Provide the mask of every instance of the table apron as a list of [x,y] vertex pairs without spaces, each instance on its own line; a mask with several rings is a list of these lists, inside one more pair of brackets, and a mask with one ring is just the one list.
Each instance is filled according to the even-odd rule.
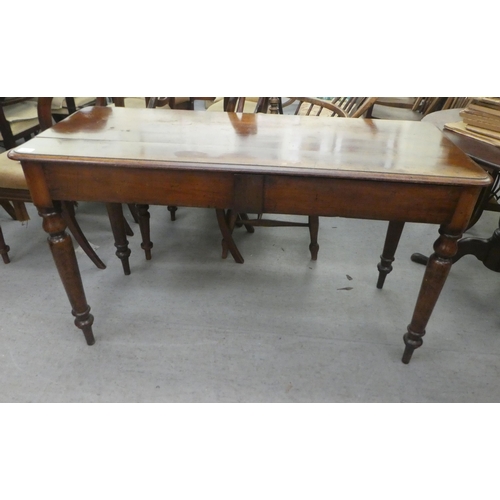
[[[158,205],[234,209],[243,212],[330,216],[444,224],[449,223],[457,208],[461,196],[466,190],[476,199],[482,187],[447,185],[428,183],[379,181],[339,178],[185,170],[132,168],[117,168],[112,166],[92,165],[81,166],[77,169],[61,164],[42,164],[51,199],[62,200],[136,203]],[[36,193],[31,193],[36,203]],[[472,211],[473,206],[464,209]],[[471,214],[463,214],[467,219]]]

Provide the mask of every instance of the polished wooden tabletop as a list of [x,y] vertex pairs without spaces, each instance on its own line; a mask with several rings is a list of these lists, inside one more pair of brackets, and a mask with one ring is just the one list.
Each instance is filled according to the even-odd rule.
[[[88,345],[95,342],[92,329],[93,317],[87,304],[77,260],[57,200],[99,201],[107,203],[119,258],[125,263],[130,255],[123,225],[122,203],[137,203],[141,221],[148,221],[148,204],[214,208],[220,213],[225,211],[350,217],[390,221],[380,261],[377,287],[382,288],[386,275],[391,272],[396,249],[406,221],[440,224],[439,236],[426,268],[412,318],[404,337],[405,347],[403,362],[408,363],[414,350],[421,346],[426,326],[449,272],[459,239],[466,228],[481,190],[491,182],[489,175],[451,142],[431,123],[281,115],[224,113],[174,110],[95,107],[81,110],[9,153],[9,157],[21,161],[32,198],[43,220],[43,228],[49,235],[49,245],[72,308],[76,326],[83,330]],[[217,216],[223,237],[232,252],[236,250],[225,216]],[[142,248],[150,251],[149,226],[141,222]]]
[[456,148],[431,124],[413,122],[260,114],[214,113],[197,111],[93,107],[84,109],[39,135],[27,145],[18,147],[8,155],[17,160],[47,160],[69,164],[73,161],[80,162],[86,157],[92,163],[112,163],[125,167],[150,167],[216,170],[268,174],[272,173],[340,178],[424,182],[457,185],[482,185],[488,182],[487,175],[464,154]]

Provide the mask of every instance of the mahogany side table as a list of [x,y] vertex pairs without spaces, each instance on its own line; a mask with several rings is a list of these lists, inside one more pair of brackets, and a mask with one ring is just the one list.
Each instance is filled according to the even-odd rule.
[[[426,326],[449,273],[458,242],[467,226],[480,192],[492,181],[486,173],[430,123],[264,114],[238,114],[237,119],[229,113],[210,113],[195,111],[94,107],[81,110],[9,153],[9,157],[21,161],[33,200],[42,218],[56,266],[70,302],[76,326],[82,330],[89,346],[94,343],[93,324],[72,242],[55,200],[97,201],[113,204],[140,203],[147,212],[148,204],[230,209],[240,212],[351,217],[390,221],[379,268],[377,287],[381,288],[390,269],[405,222],[433,223],[440,226],[439,235],[426,268],[412,318],[404,336],[405,347],[402,362],[408,363],[415,349],[422,345]],[[220,225],[230,251],[235,246],[228,228]],[[127,244],[124,234],[114,236],[121,245]]]

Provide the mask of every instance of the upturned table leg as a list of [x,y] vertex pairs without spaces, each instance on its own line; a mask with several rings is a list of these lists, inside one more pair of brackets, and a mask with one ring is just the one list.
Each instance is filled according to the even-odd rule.
[[60,277],[72,308],[72,313],[75,318],[75,325],[83,331],[86,341],[88,345],[93,345],[95,341],[92,330],[92,326],[94,318],[90,312],[90,307],[87,303],[79,268],[74,249],[71,237],[66,233],[66,224],[62,216],[59,208],[48,208],[39,210],[39,212],[43,219],[43,228],[49,234],[48,241],[50,249]]
[[434,252],[429,258],[416,304],[411,322],[408,326],[407,332],[404,336],[405,349],[402,359],[403,363],[408,364],[414,351],[423,344],[423,337],[425,334],[425,328],[436,304],[452,265],[453,261],[453,257],[457,251],[458,241],[462,234],[447,234],[445,229],[442,225],[440,229],[440,236],[436,241],[434,245]]

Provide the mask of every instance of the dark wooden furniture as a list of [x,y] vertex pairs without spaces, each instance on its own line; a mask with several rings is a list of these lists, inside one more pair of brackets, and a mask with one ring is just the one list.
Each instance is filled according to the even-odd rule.
[[[376,97],[334,97],[326,99],[322,99],[305,97],[291,97],[298,105],[295,112],[296,115],[305,115],[339,117],[345,117],[358,118],[363,117],[374,105],[378,98]],[[331,110],[326,104],[334,106]],[[338,109],[342,110],[339,113]]]
[[[479,198],[468,226],[469,229],[478,221],[484,210],[500,212],[498,201],[500,197],[500,148],[443,128],[445,124],[460,121],[460,109],[450,109],[429,114],[422,121],[431,123],[443,132],[444,136],[452,142],[490,174],[493,180],[491,184],[483,189]],[[500,273],[500,231],[498,227],[491,237],[486,239],[474,238],[463,238],[458,243],[458,250],[452,260],[456,262],[466,255],[473,255],[488,268]],[[411,258],[416,263],[427,264],[427,257],[419,253],[414,253]]]
[[[373,104],[377,98],[367,97],[335,97],[330,100],[324,100],[308,97],[291,97],[297,105],[295,115],[334,117],[350,117],[354,118],[361,117]],[[236,225],[244,225],[251,233],[254,227],[305,227],[309,228],[310,240],[309,248],[312,260],[317,260],[319,249],[318,239],[319,227],[319,216],[309,214],[307,222],[288,221],[264,218],[262,213],[258,214],[256,218],[249,218],[246,213],[237,213],[228,209],[224,214],[218,213],[218,217],[224,216],[231,232]],[[272,104],[274,99],[280,99],[274,109],[274,114],[282,111],[281,98],[260,98],[257,104],[255,112],[273,112]],[[226,111],[233,111],[242,112],[244,108],[245,98],[226,98]],[[223,239],[223,258],[227,257],[228,249]]]
[[52,104],[52,116],[56,122],[60,121],[65,118],[69,115],[74,113],[78,110],[83,108],[83,107],[95,105],[97,98],[93,97],[55,97]]
[[[37,103],[34,97],[1,97],[0,102],[0,141],[5,149],[10,149],[14,147],[20,139],[27,140],[40,131],[40,126],[36,113]],[[20,115],[14,120],[12,116],[13,109],[15,114],[20,113]]]
[[389,98],[380,98],[371,108],[367,113],[367,117],[381,119],[402,120],[421,121],[423,117],[432,112],[441,109],[444,103],[447,98],[441,97],[415,97],[412,104],[409,108],[407,102],[403,100],[398,103],[396,100]]
[[[244,114],[235,121],[232,113],[211,113],[192,111],[96,107],[82,110],[28,142],[31,151],[14,149],[8,156],[21,161],[33,199],[43,219],[43,228],[48,234],[49,245],[72,308],[76,326],[82,330],[89,346],[95,342],[92,328],[93,320],[85,294],[72,242],[55,200],[66,199],[114,203],[165,204],[235,210],[239,212],[261,212],[374,219],[390,221],[379,269],[378,288],[382,287],[391,265],[405,221],[440,224],[440,233],[425,272],[413,315],[404,338],[403,362],[408,363],[415,349],[421,346],[427,324],[452,264],[458,241],[466,227],[481,190],[491,182],[489,176],[448,140],[432,124],[391,121],[352,119],[333,120],[329,118],[263,114]],[[231,252],[238,252],[226,225],[220,220],[220,226]],[[371,203],[358,203],[360,199],[369,199]]]
[[[24,221],[29,219],[24,203],[32,202],[21,165],[9,159],[6,151],[0,155],[0,204],[14,220]],[[87,240],[75,218],[74,203],[68,200],[61,200],[56,202],[60,207],[67,226],[81,247],[96,266],[102,270],[106,267]],[[43,130],[52,127],[51,103],[52,97],[41,97],[37,103],[38,127]],[[5,264],[10,263],[9,253],[10,248],[6,243],[0,228],[0,254]]]
[[[231,235],[235,228],[244,226],[248,232],[253,233],[255,227],[305,227],[309,229],[310,241],[309,248],[312,260],[316,260],[319,249],[318,241],[319,217],[314,215],[308,215],[307,222],[303,222],[264,217],[264,213],[259,213],[250,218],[247,213],[230,209],[216,209],[216,215],[220,223],[227,227]],[[248,98],[244,97],[224,97],[223,100],[208,109],[209,112],[215,111],[231,113],[229,116],[232,121],[239,120],[244,120],[243,116],[237,115],[233,113],[263,113],[278,114],[282,113],[281,98],[271,97]],[[331,113],[343,115],[344,111],[326,102],[320,109],[329,109]],[[226,238],[222,239],[222,258],[226,258],[229,252],[228,242]],[[243,258],[239,252],[232,252],[233,257],[237,263],[244,263]],[[254,131],[249,127],[246,132],[250,134]],[[223,107],[218,106],[222,101]]]

